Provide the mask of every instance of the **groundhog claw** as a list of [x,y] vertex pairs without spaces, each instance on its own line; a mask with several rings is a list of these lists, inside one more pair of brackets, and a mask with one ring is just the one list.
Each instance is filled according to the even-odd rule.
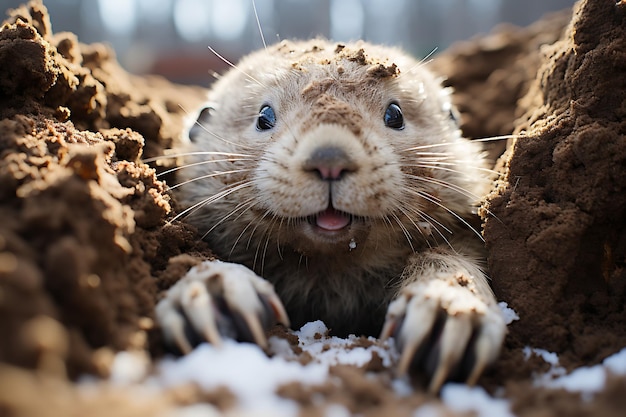
[[268,345],[264,331],[277,322],[289,327],[289,320],[282,304],[275,292],[272,285],[244,266],[237,264],[215,261],[207,261],[193,268],[179,281],[169,289],[165,297],[156,306],[156,317],[162,329],[166,343],[184,354],[189,353],[193,347],[201,342],[206,341],[217,346],[221,345],[223,336],[243,341],[253,342],[264,348]]
[[400,357],[397,367],[398,374],[416,373],[425,372],[429,378],[428,390],[436,394],[447,380],[461,380],[471,385],[476,383],[486,366],[496,359],[506,332],[506,326],[497,305],[485,301],[470,289],[466,287],[452,285],[445,280],[410,283],[389,306],[381,337],[384,339],[393,336],[400,352]]

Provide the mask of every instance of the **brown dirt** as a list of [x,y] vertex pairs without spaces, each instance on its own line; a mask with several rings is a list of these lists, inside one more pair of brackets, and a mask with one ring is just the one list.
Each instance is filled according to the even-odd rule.
[[101,349],[145,348],[157,292],[179,277],[167,278],[180,262],[186,266],[191,262],[176,255],[197,253],[196,258],[201,259],[210,255],[208,249],[198,242],[190,228],[181,223],[166,224],[172,212],[170,197],[152,169],[138,161],[143,151],[159,155],[176,140],[184,113],[178,105],[197,106],[204,96],[202,90],[170,85],[162,80],[131,77],[119,67],[110,51],[102,45],[81,45],[72,34],[52,34],[46,9],[37,2],[14,11],[0,32],[0,61],[4,70],[0,73],[0,217],[6,220],[0,224],[0,334],[14,336],[0,338],[0,360],[28,367],[53,367],[56,371],[74,376],[84,372],[104,372],[97,359],[106,356]]
[[488,199],[487,207],[493,215],[486,216],[485,235],[489,252],[489,264],[496,292],[524,318],[512,327],[508,344],[540,346],[559,353],[568,366],[595,363],[626,344],[626,312],[624,308],[626,276],[626,140],[626,8],[626,3],[603,0],[581,2],[564,38],[544,50],[545,59],[528,94],[519,104],[525,115],[517,123],[516,131],[525,134],[514,143],[506,164],[505,176]]
[[[460,123],[465,136],[471,138],[486,138],[511,134],[514,130],[516,119],[524,113],[518,106],[518,102],[527,92],[543,59],[539,49],[544,45],[550,45],[559,39],[571,17],[571,10],[566,10],[547,16],[526,28],[522,28],[507,24],[500,25],[490,35],[454,44],[440,55],[436,55],[429,66],[445,78],[444,84],[454,89],[453,101],[461,116]],[[506,140],[485,144],[494,160],[503,152],[506,146]]]
[[[52,34],[46,9],[36,1],[11,13],[0,34],[0,219],[0,319],[0,416],[65,415],[153,415],[175,404],[210,403],[227,410],[234,401],[227,391],[205,393],[194,387],[181,388],[154,402],[136,403],[134,393],[100,387],[97,396],[81,397],[71,379],[83,373],[106,376],[113,352],[120,350],[147,350],[158,356],[161,344],[153,323],[153,308],[160,292],[170,286],[191,266],[212,256],[190,227],[178,222],[169,223],[176,205],[154,169],[140,162],[140,158],[161,155],[175,144],[187,109],[197,107],[206,93],[202,88],[173,85],[159,78],[131,76],[121,69],[107,46],[81,44],[72,33]],[[521,319],[512,324],[501,359],[480,381],[490,392],[501,386],[519,416],[594,415],[620,416],[624,408],[624,378],[614,378],[604,391],[586,402],[578,394],[533,387],[531,373],[545,371],[545,364],[536,360],[524,361],[521,349],[527,345],[556,351],[567,368],[593,364],[626,346],[626,227],[626,51],[626,3],[609,0],[582,0],[572,14],[558,14],[524,29],[503,27],[489,36],[462,43],[439,55],[431,65],[456,89],[455,99],[462,113],[462,129],[470,138],[524,132],[501,161],[503,176],[485,204],[485,237],[489,251],[489,265],[496,293],[519,313]],[[332,369],[334,383],[317,387],[288,384],[279,393],[302,404],[302,415],[321,415],[320,401],[339,403],[363,415],[408,415],[416,406],[434,399],[422,393],[400,398],[392,391],[388,372],[376,358],[363,368],[339,366]],[[169,159],[156,169],[177,163]],[[291,339],[294,353],[303,355]]]

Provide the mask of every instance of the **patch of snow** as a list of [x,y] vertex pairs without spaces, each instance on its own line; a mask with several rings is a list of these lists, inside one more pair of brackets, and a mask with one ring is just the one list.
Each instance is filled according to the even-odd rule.
[[[374,351],[380,357],[385,367],[392,368],[399,357],[392,340],[384,343],[374,338],[368,338],[364,344],[363,339],[352,336],[345,338],[327,337],[328,328],[320,320],[306,324],[294,333],[298,338],[300,348],[311,355],[313,360],[305,365],[301,364],[288,341],[278,337],[270,337],[269,344],[270,357],[256,345],[226,340],[220,348],[207,344],[198,345],[190,354],[180,358],[166,357],[157,362],[155,370],[148,374],[148,365],[140,358],[121,351],[115,358],[111,380],[131,384],[143,378],[141,385],[154,393],[166,388],[195,382],[204,390],[226,388],[238,398],[237,406],[226,414],[241,416],[278,415],[287,417],[299,415],[300,407],[295,401],[281,397],[275,393],[280,386],[293,382],[309,385],[325,384],[333,381],[329,371],[330,366],[341,364],[360,366],[366,365],[371,359]],[[441,395],[441,403],[435,400],[414,410],[413,417],[435,417],[448,415],[450,410],[461,412],[474,412],[479,416],[512,416],[508,401],[490,396],[481,388],[471,388],[464,385],[451,383],[444,385]],[[209,404],[197,404],[179,408],[167,417],[189,417],[212,416],[219,412]],[[413,396],[415,390],[408,377],[393,377],[390,382],[392,388],[399,397]],[[327,417],[346,417],[351,414],[345,406],[338,404],[326,405],[323,415]],[[546,351],[528,349],[527,357],[533,354],[540,355],[558,369],[558,357]],[[617,360],[611,360],[617,370],[626,366]]]
[[321,335],[325,334],[328,330],[326,326],[322,320],[318,320],[307,323],[300,328],[296,333],[303,340],[312,340],[316,338],[318,334]]
[[[383,345],[373,338],[368,339],[373,345],[365,347],[353,346],[360,341],[355,335],[346,338],[326,337],[328,330],[322,321],[306,323],[299,331],[293,332],[299,337],[299,347],[314,359],[306,365],[299,364],[288,341],[277,337],[270,337],[269,342],[269,349],[274,356],[269,357],[256,345],[228,340],[219,348],[208,344],[203,344],[197,347],[189,354],[180,358],[165,358],[158,363],[156,374],[149,379],[150,384],[163,387],[171,387],[191,382],[196,383],[205,390],[226,387],[239,399],[238,413],[254,412],[285,416],[294,416],[298,414],[298,404],[275,394],[280,385],[296,382],[306,385],[324,384],[329,378],[329,366],[340,364],[360,366],[366,365],[372,358],[373,351],[381,357],[384,366],[390,367],[394,362],[396,354],[390,343]],[[326,409],[326,415],[332,417],[341,417],[349,414],[345,407],[334,405]],[[191,416],[195,409],[188,409]]]
[[524,357],[526,361],[532,356],[540,356],[544,361],[550,365],[550,369],[546,372],[541,374],[537,373],[533,373],[533,384],[536,386],[548,386],[549,383],[557,378],[566,374],[566,370],[559,363],[559,359],[557,354],[546,350],[545,349],[533,348],[526,346],[523,350]]
[[626,347],[619,352],[606,358],[603,362],[603,365],[614,374],[619,375],[626,375]]
[[347,350],[346,347],[353,346],[360,338],[350,334],[347,338],[332,337],[328,338],[323,336],[328,330],[324,323],[318,320],[304,325],[300,330],[295,332],[299,339],[299,345],[304,351],[309,353],[313,358],[315,362],[330,366],[341,364],[345,365],[364,366],[372,359],[372,353],[375,352],[380,356],[385,367],[391,367],[395,361],[397,354],[389,340],[382,348],[379,344],[376,338],[368,337],[367,340],[376,344],[366,347],[351,347]]
[[413,413],[412,417],[442,417],[446,415],[441,406],[437,406],[430,404],[425,404],[421,406]]
[[596,393],[604,389],[607,378],[609,373],[620,375],[626,375],[626,348],[615,354],[608,357],[600,364],[591,367],[586,366],[578,368],[568,374],[564,368],[559,365],[559,360],[556,354],[540,349],[533,349],[527,346],[524,350],[524,354],[527,360],[533,354],[541,357],[552,366],[546,373],[539,375],[535,375],[534,383],[539,386],[556,389],[561,388],[571,392],[577,392],[591,394]]
[[324,383],[328,377],[328,367],[314,363],[304,366],[297,362],[286,360],[280,357],[269,358],[257,345],[226,340],[221,348],[203,343],[188,355],[177,359],[167,358],[160,361],[157,374],[153,379],[153,383],[168,387],[194,382],[207,390],[225,387],[238,397],[241,410],[246,411],[276,413],[287,416],[294,416],[298,414],[298,405],[294,402],[275,395],[275,391],[279,386],[294,381],[311,385]]
[[550,352],[544,349],[534,348],[527,346],[523,350],[525,360],[527,360],[533,355],[540,356],[544,361],[553,366],[559,366],[559,361],[557,353]]
[[111,368],[109,380],[114,384],[125,385],[141,382],[147,376],[150,363],[150,359],[145,351],[121,351],[115,355]]
[[518,320],[520,319],[519,315],[511,308],[510,308],[506,302],[499,302],[498,305],[501,311],[505,321],[505,324],[508,325],[512,323],[513,321]]
[[600,365],[589,367],[581,367],[576,369],[569,374],[561,376],[548,382],[546,386],[550,388],[562,388],[571,392],[598,392],[604,388],[606,379],[606,369]]
[[511,411],[509,401],[504,399],[493,398],[481,387],[470,387],[464,384],[448,383],[443,386],[441,393],[441,398],[446,406],[452,410],[458,412],[474,412],[479,417],[490,417],[494,416],[505,417],[515,417]]
[[268,340],[268,349],[274,356],[278,356],[290,360],[297,360],[297,355],[293,351],[290,345],[289,341],[283,338],[275,336],[271,336]]
[[413,394],[415,390],[411,384],[408,376],[398,378],[394,378],[391,382],[392,387],[396,395],[401,397],[405,397],[409,396]]
[[337,404],[332,404],[326,408],[325,412],[324,417],[350,417],[351,415],[350,411],[345,407],[341,405]]
[[210,404],[203,403],[201,404],[195,404],[179,408],[170,413],[165,417],[219,417],[223,415],[219,410]]

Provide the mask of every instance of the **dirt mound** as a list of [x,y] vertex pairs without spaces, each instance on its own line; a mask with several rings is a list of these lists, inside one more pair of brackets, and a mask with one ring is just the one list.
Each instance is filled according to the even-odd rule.
[[[518,102],[528,91],[542,62],[541,46],[555,43],[561,36],[571,17],[571,11],[566,10],[561,12],[549,15],[526,28],[522,28],[507,24],[497,27],[491,35],[456,43],[441,54],[436,56],[429,65],[434,70],[445,78],[444,84],[454,89],[453,100],[460,114],[460,125],[465,136],[471,138],[487,138],[511,134],[514,129],[516,119],[524,113],[518,107]],[[495,160],[506,148],[506,140],[485,144],[490,151],[490,156]]]
[[506,176],[488,199],[485,232],[494,287],[501,298],[507,300],[523,319],[511,327],[510,344],[516,346],[542,346],[557,353],[571,366],[594,363],[626,345],[626,314],[624,301],[626,294],[626,80],[626,3],[604,0],[580,3],[564,38],[544,50],[545,58],[536,79],[518,108],[526,113],[517,123],[516,131],[525,136],[515,141],[506,164]]
[[[40,3],[34,2],[13,12],[0,32],[0,104],[0,215],[4,220],[0,224],[0,334],[13,336],[0,338],[0,361],[31,367],[51,367],[62,373],[66,365],[70,375],[106,370],[97,361],[108,356],[101,348],[119,349],[146,348],[156,296],[160,286],[167,286],[168,260],[182,253],[201,253],[198,258],[209,256],[208,250],[200,244],[186,225],[165,223],[172,211],[170,197],[152,169],[138,161],[144,149],[149,154],[161,154],[175,142],[185,115],[179,104],[197,106],[205,94],[199,89],[184,89],[161,80],[132,77],[119,67],[110,50],[101,45],[86,46],[79,43],[71,33],[52,35],[47,11]],[[188,264],[190,257],[180,261]]]

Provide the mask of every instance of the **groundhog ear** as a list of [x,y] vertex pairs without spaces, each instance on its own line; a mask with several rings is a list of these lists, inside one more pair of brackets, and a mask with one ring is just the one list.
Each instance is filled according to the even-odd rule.
[[461,122],[461,115],[459,111],[457,110],[455,106],[451,105],[444,108],[444,112],[446,112],[449,119],[458,127],[460,126]]
[[213,114],[216,108],[212,105],[207,105],[201,109],[193,125],[189,128],[188,135],[191,142],[196,142],[199,138],[203,136],[207,136],[208,132],[208,125]]
[[460,126],[461,122],[461,115],[455,106],[451,103],[452,88],[448,87],[442,89],[442,97],[443,99],[442,110],[447,117],[458,127]]

